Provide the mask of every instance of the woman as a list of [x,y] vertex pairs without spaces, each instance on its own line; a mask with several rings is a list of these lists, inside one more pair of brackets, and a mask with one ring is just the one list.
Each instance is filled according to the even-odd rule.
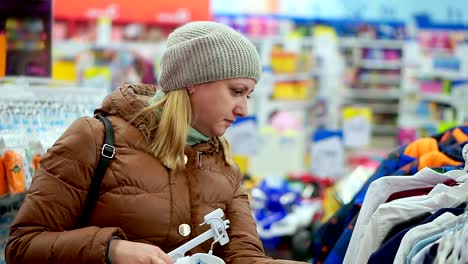
[[[241,175],[231,159],[228,143],[222,136],[237,118],[247,115],[247,99],[253,91],[261,72],[259,58],[254,46],[244,37],[229,27],[212,22],[191,22],[179,28],[169,35],[166,49],[161,58],[160,89],[144,85],[126,85],[110,94],[97,112],[109,118],[115,131],[116,153],[107,170],[100,191],[100,195],[88,227],[78,228],[77,221],[83,208],[83,202],[103,144],[104,127],[98,120],[89,117],[79,119],[70,126],[43,158],[27,196],[11,228],[11,234],[6,249],[6,258],[8,263],[149,263],[174,263],[167,253],[207,230],[208,226],[200,226],[203,216],[220,207],[230,221],[228,232],[230,242],[223,246],[216,244],[213,252],[227,263],[290,263],[286,261],[275,261],[266,257],[259,239],[246,195],[243,191]],[[212,241],[208,241],[190,251],[188,255],[208,252]]]

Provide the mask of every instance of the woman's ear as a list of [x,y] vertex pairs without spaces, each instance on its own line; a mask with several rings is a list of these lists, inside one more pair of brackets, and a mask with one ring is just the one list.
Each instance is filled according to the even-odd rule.
[[193,94],[194,90],[194,87],[193,86],[191,87],[186,88],[189,95]]

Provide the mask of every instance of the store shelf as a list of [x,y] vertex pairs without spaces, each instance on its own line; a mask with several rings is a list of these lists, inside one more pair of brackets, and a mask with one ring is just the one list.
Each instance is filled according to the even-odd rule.
[[153,54],[156,50],[160,50],[164,49],[164,43],[150,43],[128,42],[112,42],[105,44],[99,44],[90,42],[68,41],[58,41],[53,43],[53,56],[58,57],[69,57],[73,58],[82,52],[88,51],[92,49],[101,49],[105,48],[114,49],[120,49],[135,50],[146,51]]
[[358,65],[362,67],[363,68],[369,69],[386,70],[397,70],[401,69],[402,65],[402,63],[400,60],[396,61],[379,60],[367,59],[363,59],[358,61]]
[[369,108],[371,108],[373,114],[398,114],[399,109],[397,104],[380,104],[376,105],[369,105]]
[[442,104],[451,105],[453,104],[454,100],[454,99],[451,95],[443,94],[435,94],[425,93],[421,93],[420,95],[420,99],[438,103]]
[[381,136],[394,135],[398,132],[398,128],[396,126],[392,125],[384,125],[374,124],[372,127],[372,133],[377,136]]
[[401,81],[401,77],[399,76],[390,76],[380,75],[362,74],[360,78],[359,77],[359,82],[366,84],[382,84],[395,85],[399,85]]
[[304,110],[311,107],[315,104],[314,100],[295,101],[297,100],[271,100],[268,105],[268,106],[271,110],[275,109],[282,110],[291,110],[289,111],[298,110]]
[[[343,103],[346,105],[353,105],[365,107],[370,109],[374,115],[378,117],[374,120],[372,134],[375,136],[382,136],[395,137],[398,130],[396,125],[398,116],[400,109],[400,102],[402,95],[403,67],[406,67],[403,59],[405,50],[403,49],[405,42],[400,40],[367,39],[363,38],[342,38],[340,41],[340,47],[345,60],[350,70],[345,72],[347,77],[351,76],[352,80],[342,96],[344,96]],[[388,50],[393,50],[392,59],[386,59]]]
[[[272,112],[277,111],[295,112],[301,116],[305,116],[315,104],[314,96],[320,89],[323,65],[323,61],[319,61],[315,55],[314,38],[310,37],[291,38],[283,36],[275,37],[250,38],[258,49],[264,69],[271,69],[264,77],[258,88],[262,92],[256,93],[255,114],[258,119],[258,127],[270,126],[269,122]],[[281,54],[281,52],[289,53],[293,53],[298,56],[276,56],[272,49]],[[289,83],[281,86],[281,82]],[[304,128],[308,124],[303,124]]]
[[420,79],[430,79],[437,78],[449,80],[468,80],[468,74],[464,74],[456,72],[448,71],[435,71],[433,72],[429,72],[421,73],[419,76]]
[[422,51],[427,54],[428,53],[432,54],[433,55],[440,55],[444,56],[451,55],[455,52],[453,50],[449,48],[435,47],[421,47]]
[[399,109],[398,104],[390,103],[386,102],[382,103],[368,102],[358,102],[351,100],[345,100],[346,103],[360,106],[368,108],[371,110],[372,114],[381,115],[396,115],[399,113]]
[[352,88],[347,90],[345,94],[346,97],[354,99],[359,99],[380,100],[398,100],[400,97],[400,93],[398,89],[380,90],[363,89],[357,88]]
[[425,119],[419,118],[421,119],[414,119],[410,121],[412,122],[405,123],[405,127],[419,128],[430,127],[437,127],[440,122],[440,121],[429,119]]
[[319,72],[317,71],[310,71],[312,72],[301,73],[285,74],[283,73],[279,74],[275,74],[273,75],[274,81],[278,82],[295,81],[306,80],[310,80],[314,78],[319,76]]
[[[461,125],[467,120],[466,115],[466,99],[461,95],[456,95],[456,91],[464,90],[464,84],[468,79],[468,71],[466,71],[466,50],[463,44],[465,42],[461,41],[449,46],[443,47],[426,47],[426,43],[414,43],[419,46],[417,50],[419,54],[414,54],[416,58],[420,58],[420,64],[413,67],[405,65],[404,77],[405,83],[405,92],[401,98],[405,103],[400,109],[400,113],[398,119],[398,127],[413,128],[423,131],[427,130],[432,133],[445,124],[454,124]],[[431,38],[440,33],[434,32],[425,32],[427,39]],[[451,90],[453,94],[445,93]]]
[[296,37],[276,36],[272,36],[270,37],[249,37],[249,41],[250,40],[255,43],[260,43],[271,42],[268,44],[282,44],[295,41],[301,42],[302,45],[307,46],[313,46],[314,44],[314,38],[312,37]]
[[404,41],[400,40],[393,40],[373,39],[351,38],[342,38],[340,41],[340,45],[344,47],[352,47],[373,48],[379,48],[398,49],[402,49],[404,44]]

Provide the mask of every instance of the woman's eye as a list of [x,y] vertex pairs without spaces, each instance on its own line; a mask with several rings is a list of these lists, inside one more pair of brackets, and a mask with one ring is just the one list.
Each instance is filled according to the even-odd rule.
[[[245,91],[243,90],[232,89],[233,94],[237,96],[240,96],[244,95]],[[250,99],[251,97],[251,96],[249,93],[246,97],[248,98],[246,99]]]
[[234,94],[239,95],[240,95],[244,92],[243,91],[239,90],[232,89],[234,90],[232,90]]

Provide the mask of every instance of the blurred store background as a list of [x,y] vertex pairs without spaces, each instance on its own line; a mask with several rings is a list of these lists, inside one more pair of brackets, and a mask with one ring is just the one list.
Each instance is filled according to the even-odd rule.
[[[257,47],[262,59],[263,75],[250,101],[249,116],[237,121],[227,134],[252,202],[253,213],[259,225],[259,233],[270,256],[321,262],[326,260],[338,239],[332,239],[324,251],[324,228],[339,210],[355,201],[355,195],[361,192],[391,154],[421,139],[460,129],[461,133],[468,133],[464,126],[468,119],[468,7],[465,0],[438,1],[434,0],[391,1],[337,0],[173,0],[169,1],[127,0],[0,0],[0,155],[11,149],[21,154],[23,165],[21,177],[11,178],[1,171],[0,238],[2,250],[8,235],[8,228],[34,175],[38,160],[70,123],[79,116],[91,115],[105,95],[122,83],[158,83],[158,61],[168,34],[176,27],[190,21],[211,20],[227,24],[249,37]],[[336,232],[344,232],[345,223]]]

